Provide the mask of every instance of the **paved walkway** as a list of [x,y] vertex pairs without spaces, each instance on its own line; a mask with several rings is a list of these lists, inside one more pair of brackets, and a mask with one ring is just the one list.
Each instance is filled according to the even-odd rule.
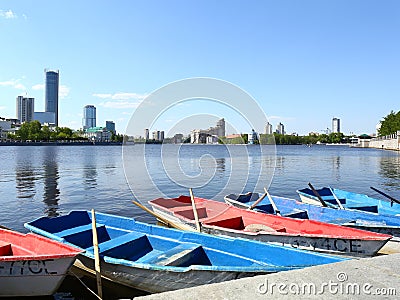
[[378,256],[373,258],[356,259],[328,265],[317,266],[294,271],[282,272],[203,286],[142,297],[134,299],[169,299],[173,300],[182,299],[199,299],[203,300],[220,299],[343,299],[400,299],[400,253],[395,254]]

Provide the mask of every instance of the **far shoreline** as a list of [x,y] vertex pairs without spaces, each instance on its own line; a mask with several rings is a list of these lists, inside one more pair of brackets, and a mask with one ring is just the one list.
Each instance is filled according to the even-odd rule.
[[14,141],[10,142],[0,142],[0,146],[120,146],[124,143],[120,142],[101,142],[79,141],[64,141],[42,142],[35,142],[17,141]]

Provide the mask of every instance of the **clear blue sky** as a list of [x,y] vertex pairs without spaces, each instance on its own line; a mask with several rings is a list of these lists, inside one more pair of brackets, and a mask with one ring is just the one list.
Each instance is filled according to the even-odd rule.
[[[15,117],[15,97],[25,93],[35,98],[35,111],[44,111],[44,68],[59,69],[61,89],[60,112],[60,125],[77,129],[81,127],[82,109],[85,104],[94,104],[97,108],[98,125],[104,125],[105,120],[115,120],[118,132],[123,132],[132,113],[142,97],[170,82],[190,77],[211,77],[226,80],[244,89],[256,99],[275,128],[278,122],[283,122],[288,133],[307,134],[311,131],[320,131],[331,126],[332,117],[340,117],[344,133],[374,133],[377,122],[393,110],[398,111],[400,100],[400,1],[339,1],[214,1],[97,1],[3,1],[0,5],[0,117]],[[185,117],[185,110],[181,108],[174,115],[177,120]],[[247,127],[239,131],[251,131]]]

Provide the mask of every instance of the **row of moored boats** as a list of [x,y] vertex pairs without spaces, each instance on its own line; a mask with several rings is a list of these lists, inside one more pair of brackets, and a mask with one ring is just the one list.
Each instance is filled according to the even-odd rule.
[[[94,270],[96,256],[100,259],[101,275],[117,283],[152,293],[179,289],[262,274],[298,269],[311,266],[338,262],[356,257],[374,256],[389,240],[400,242],[400,205],[394,197],[389,201],[375,199],[368,196],[330,188],[314,189],[310,183],[310,187],[298,191],[301,201],[271,195],[266,191],[262,194],[254,193],[226,195],[224,202],[195,197],[181,196],[171,199],[160,198],[149,201],[155,215],[165,223],[185,230],[180,230],[139,222],[134,219],[96,212],[95,221],[90,211],[72,211],[66,215],[52,218],[42,217],[24,224],[32,233],[25,234],[6,229],[0,229],[0,296],[32,296],[53,294],[57,290],[72,264]],[[97,243],[93,244],[93,236],[97,236]]]

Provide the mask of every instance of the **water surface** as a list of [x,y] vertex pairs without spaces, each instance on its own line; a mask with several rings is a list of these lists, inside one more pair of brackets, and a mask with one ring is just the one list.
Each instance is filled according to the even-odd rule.
[[[218,194],[226,194],[252,190],[260,179],[262,184],[269,185],[271,194],[298,199],[296,190],[307,186],[307,182],[312,182],[315,187],[329,186],[382,198],[368,187],[372,186],[385,191],[396,198],[400,198],[400,156],[399,152],[371,149],[349,148],[345,146],[276,146],[276,158],[257,150],[257,146],[191,145],[146,145],[145,158],[139,150],[143,145],[130,146],[129,156],[122,159],[122,146],[0,146],[0,224],[25,232],[23,223],[41,216],[54,216],[66,214],[71,210],[89,210],[93,208],[101,212],[133,217],[139,220],[154,223],[155,219],[134,206],[130,201],[137,195],[142,199],[150,200],[159,195],[158,189],[171,198],[183,194],[188,195],[187,185],[193,186],[195,194],[200,197],[211,198]],[[156,187],[147,184],[139,171],[135,172],[135,163],[145,160],[146,167]],[[124,162],[129,161],[129,168],[135,176],[134,194],[132,194],[124,173]],[[271,181],[270,174],[274,174]]]

